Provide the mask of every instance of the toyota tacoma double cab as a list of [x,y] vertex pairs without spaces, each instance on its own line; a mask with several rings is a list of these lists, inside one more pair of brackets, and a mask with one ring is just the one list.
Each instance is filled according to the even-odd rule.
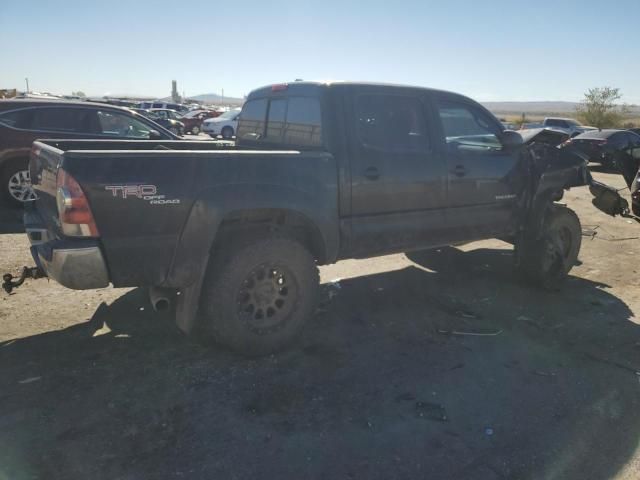
[[485,107],[461,95],[424,88],[376,84],[295,82],[259,88],[248,96],[240,114],[236,146],[184,141],[50,140],[34,142],[29,168],[37,198],[25,212],[25,225],[39,269],[63,285],[75,289],[148,286],[152,303],[158,308],[175,304],[176,322],[183,331],[208,331],[219,343],[246,354],[266,354],[289,345],[315,310],[319,287],[318,266],[350,258],[363,258],[498,237],[515,245],[517,267],[530,279],[546,287],[556,288],[576,262],[581,243],[580,221],[574,212],[558,202],[566,189],[592,182],[584,160],[567,149],[556,148],[550,131],[527,132],[527,137],[506,129]]

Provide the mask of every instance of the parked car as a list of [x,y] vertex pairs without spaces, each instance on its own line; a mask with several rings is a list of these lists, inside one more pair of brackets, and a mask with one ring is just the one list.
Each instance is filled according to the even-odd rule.
[[155,109],[169,109],[178,112],[185,112],[189,111],[189,106],[175,103],[156,101],[153,102],[146,101],[138,103],[137,107],[144,110]]
[[235,135],[241,110],[237,108],[228,111],[215,118],[205,120],[202,125],[202,131],[210,135],[211,137],[216,138],[219,134],[225,139],[230,139]]
[[[634,154],[635,150],[640,148],[640,136],[632,131],[612,129],[604,129],[602,130],[594,130],[580,134],[565,142],[565,145],[569,144],[579,150],[588,158],[590,162],[599,163],[603,167],[609,169],[615,169],[619,171],[623,168],[626,161],[626,157]],[[633,172],[634,177],[637,168]]]
[[422,88],[371,84],[298,82],[261,88],[250,93],[240,115],[234,147],[201,142],[161,142],[152,148],[140,142],[36,141],[30,165],[38,197],[25,214],[25,226],[37,265],[61,285],[76,289],[148,286],[152,305],[161,309],[176,301],[176,320],[180,328],[190,332],[198,319],[219,343],[247,354],[265,354],[289,345],[315,310],[319,287],[317,266],[351,258],[362,258],[497,237],[514,243],[516,266],[530,279],[550,289],[559,285],[576,262],[582,235],[579,219],[572,210],[558,202],[566,189],[592,182],[585,161],[569,151],[530,138],[527,144],[518,132],[504,130],[498,120],[480,104],[458,94]]
[[221,112],[210,110],[193,110],[186,113],[180,117],[180,120],[183,124],[185,133],[189,133],[197,135],[202,131],[202,124],[206,119],[220,117]]
[[34,195],[29,182],[28,160],[33,140],[45,138],[70,138],[75,139],[98,138],[118,138],[174,140],[178,138],[160,126],[126,109],[109,105],[80,101],[35,99],[0,100],[0,180],[1,196],[13,204],[20,205],[27,201],[33,200]]
[[572,137],[591,130],[597,130],[597,128],[588,126],[583,126],[576,120],[571,118],[551,117],[546,117],[542,123],[542,128],[550,128],[563,131]]
[[181,116],[176,111],[169,109],[147,109],[145,115],[149,118],[173,133],[180,136],[184,134],[185,130],[185,124],[180,120]]

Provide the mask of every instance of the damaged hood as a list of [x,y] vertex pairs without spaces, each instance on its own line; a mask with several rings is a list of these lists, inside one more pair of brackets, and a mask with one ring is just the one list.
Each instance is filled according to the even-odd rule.
[[534,142],[539,142],[554,146],[560,145],[570,137],[567,133],[557,130],[546,128],[537,128],[535,129],[531,129],[521,130],[517,132],[522,137],[524,145],[528,145]]

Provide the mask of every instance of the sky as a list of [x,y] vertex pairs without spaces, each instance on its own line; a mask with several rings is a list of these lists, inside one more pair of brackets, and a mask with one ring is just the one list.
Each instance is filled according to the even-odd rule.
[[66,94],[80,90],[91,96],[131,94],[158,97],[169,96],[173,78],[178,81],[178,90],[189,95],[224,92],[225,96],[240,97],[263,85],[296,80],[342,80],[387,82],[424,86],[460,92],[481,101],[579,101],[588,88],[602,86],[620,87],[624,102],[640,104],[640,63],[637,59],[640,45],[640,0],[597,1],[593,0],[521,0],[377,1],[246,1],[112,0],[108,1],[2,0],[0,7],[0,88],[23,88],[28,76],[31,90]]

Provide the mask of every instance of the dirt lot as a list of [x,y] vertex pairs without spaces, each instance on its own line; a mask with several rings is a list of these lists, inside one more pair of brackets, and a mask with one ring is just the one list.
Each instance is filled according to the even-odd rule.
[[[607,217],[591,207],[587,189],[569,191],[564,200],[578,212],[584,227],[596,230],[595,238],[584,237],[581,262],[562,293],[548,293],[530,289],[513,275],[511,249],[497,240],[410,256],[398,255],[363,261],[347,261],[322,269],[323,304],[296,350],[258,360],[248,360],[181,337],[167,315],[153,314],[142,290],[70,291],[46,280],[32,281],[12,295],[0,295],[0,479],[19,479],[292,478],[564,479],[640,479],[640,331],[636,312],[640,310],[639,274],[640,225]],[[25,235],[20,233],[16,212],[0,212],[0,272],[13,271],[30,262]],[[622,187],[622,178],[599,173],[597,178]]]

